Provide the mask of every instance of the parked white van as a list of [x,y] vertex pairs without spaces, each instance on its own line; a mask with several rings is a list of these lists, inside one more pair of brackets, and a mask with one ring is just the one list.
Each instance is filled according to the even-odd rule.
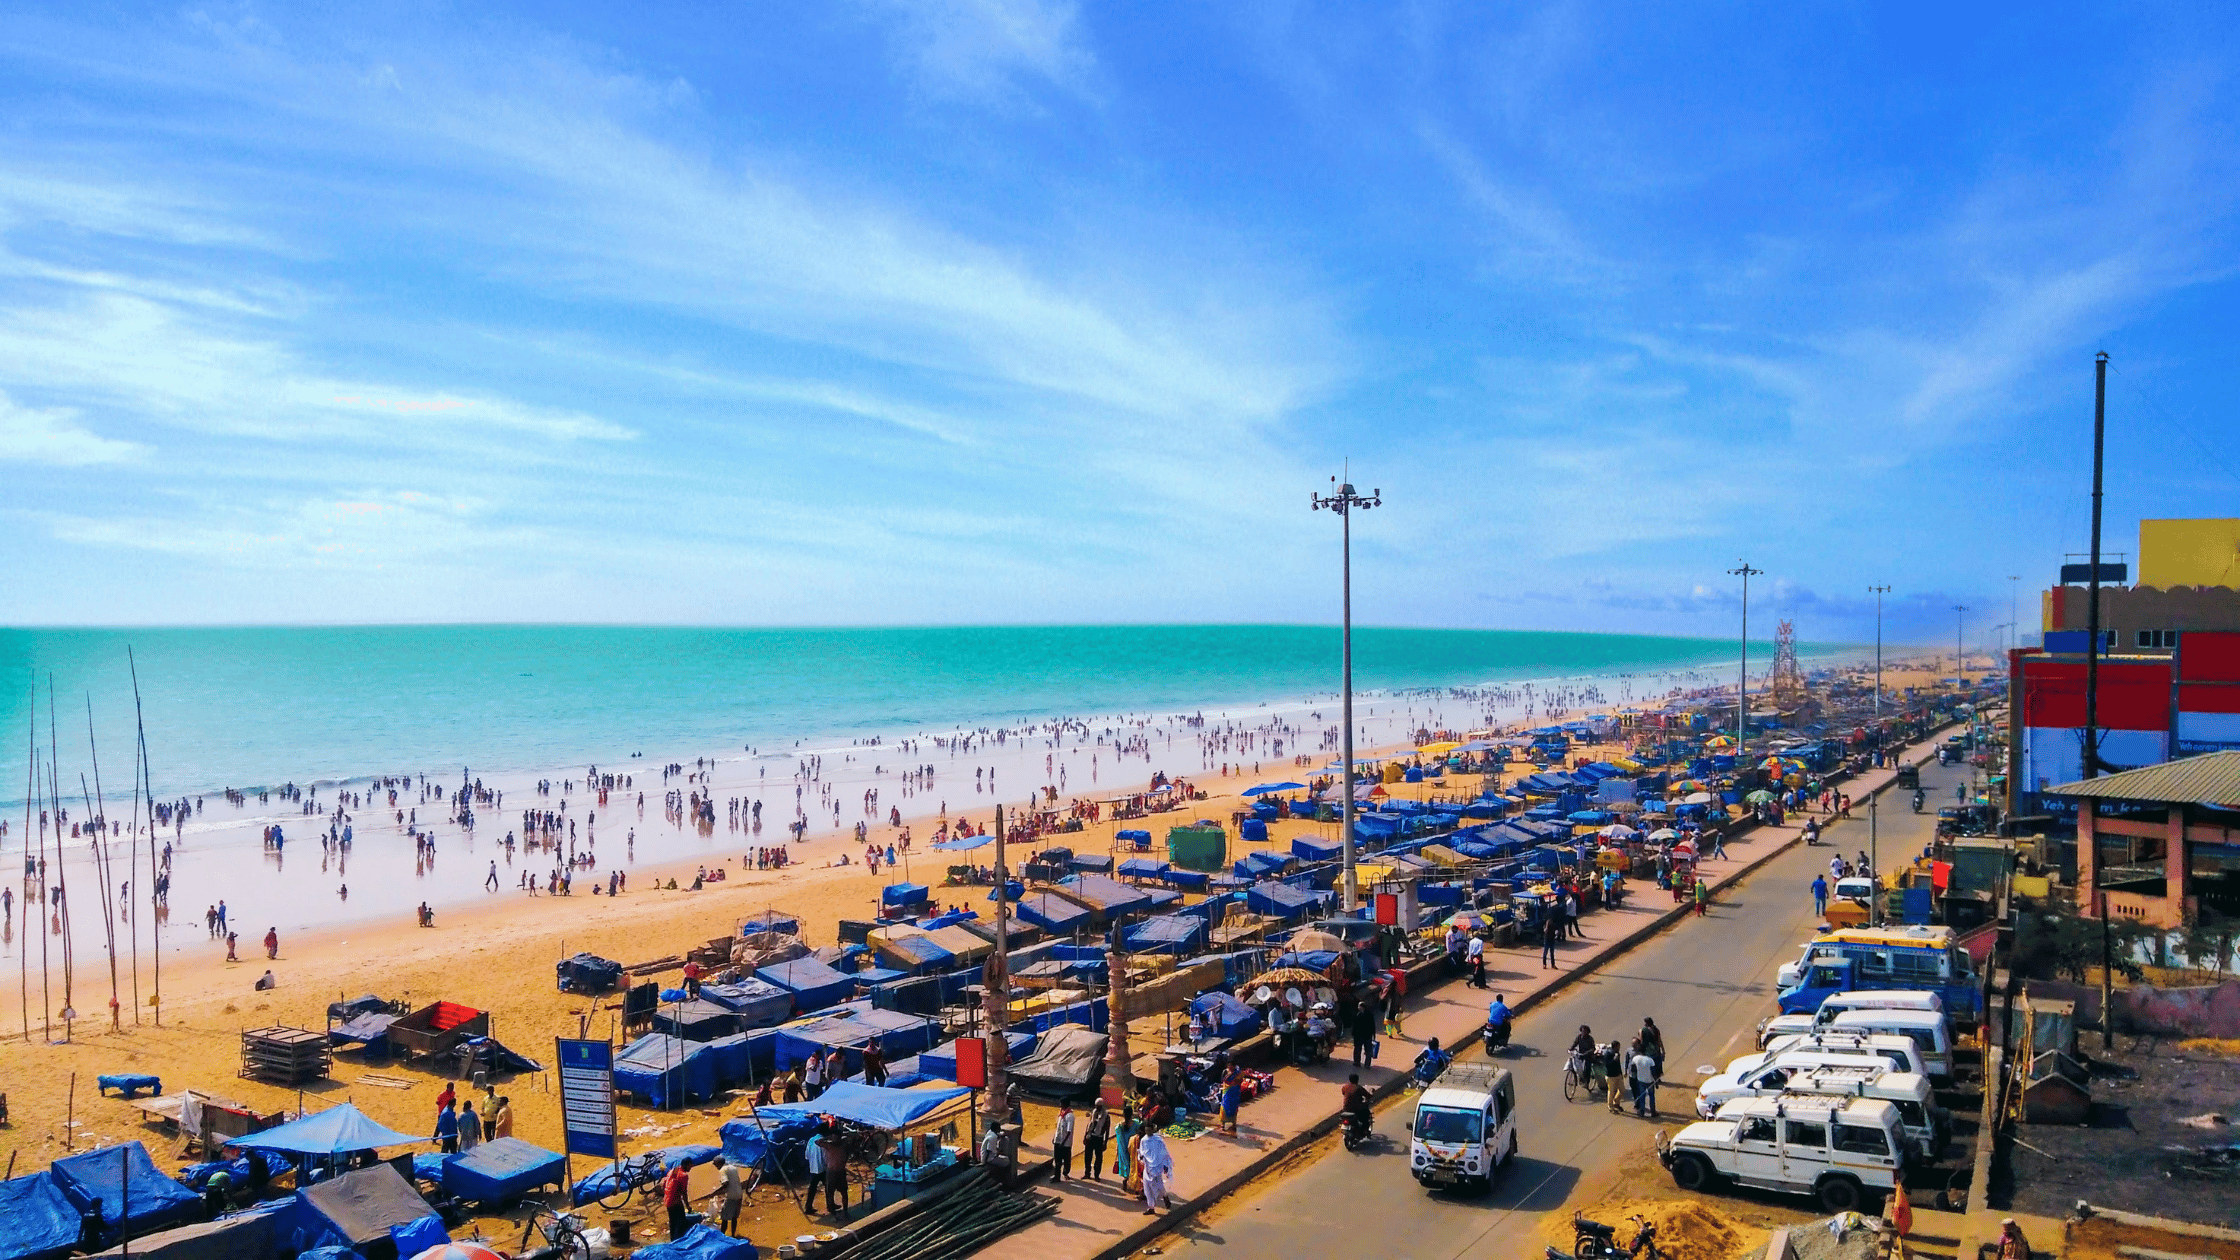
[[1941,1018],[1945,1009],[1939,994],[1923,990],[1854,990],[1832,994],[1825,999],[1815,1013],[1776,1015],[1761,1022],[1758,1029],[1759,1045],[1763,1047],[1777,1037],[1812,1031],[1829,1026],[1842,1014],[1859,1010],[1909,1010],[1934,1012]]
[[1893,1035],[1863,1034],[1853,1031],[1839,1031],[1830,1029],[1775,1038],[1766,1045],[1763,1053],[1776,1055],[1792,1051],[1821,1051],[1878,1055],[1889,1061],[1890,1070],[1927,1075],[1925,1061],[1911,1037]]
[[1900,1127],[1912,1145],[1910,1156],[1931,1164],[1941,1155],[1952,1131],[1950,1113],[1935,1103],[1927,1077],[1914,1072],[1887,1072],[1864,1080],[1858,1072],[1847,1069],[1829,1069],[1792,1076],[1784,1092],[1791,1094],[1822,1094],[1847,1095],[1890,1102],[1898,1111]]
[[1953,1050],[1949,1027],[1941,1012],[1915,1009],[1851,1009],[1838,1014],[1827,1026],[1827,1032],[1843,1034],[1866,1034],[1876,1037],[1901,1036],[1911,1039],[1918,1053],[1921,1069],[1934,1080],[1950,1080],[1953,1073]]
[[1868,1081],[1891,1070],[1889,1062],[1878,1055],[1815,1051],[1795,1051],[1776,1055],[1764,1054],[1742,1056],[1729,1065],[1727,1070],[1704,1081],[1699,1088],[1694,1110],[1701,1118],[1711,1118],[1721,1106],[1739,1097],[1781,1094],[1793,1077],[1827,1069],[1845,1069]]

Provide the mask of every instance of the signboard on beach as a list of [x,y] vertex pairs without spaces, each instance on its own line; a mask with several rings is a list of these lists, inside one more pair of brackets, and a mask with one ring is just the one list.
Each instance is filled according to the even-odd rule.
[[555,1039],[564,1134],[563,1152],[608,1159],[617,1157],[613,1079],[613,1047],[607,1040]]

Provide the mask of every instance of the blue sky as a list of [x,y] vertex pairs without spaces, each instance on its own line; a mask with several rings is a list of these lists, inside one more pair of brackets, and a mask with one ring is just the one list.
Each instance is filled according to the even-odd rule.
[[1955,601],[1986,629],[2085,543],[2092,352],[2112,353],[2109,549],[2130,550],[2140,516],[2240,515],[2240,449],[2231,405],[2239,40],[2214,6],[1970,11],[1964,6],[1073,5],[1025,0],[939,4],[16,7],[0,19],[0,612],[6,623],[477,620],[823,623],[1335,619],[1336,522],[1306,502],[1345,461],[1387,504],[1357,521],[1357,616],[1372,623],[1730,633],[1739,556],[1763,569],[1752,603],[1818,641],[1871,637],[1870,583],[1891,583],[1890,636],[1949,642]]

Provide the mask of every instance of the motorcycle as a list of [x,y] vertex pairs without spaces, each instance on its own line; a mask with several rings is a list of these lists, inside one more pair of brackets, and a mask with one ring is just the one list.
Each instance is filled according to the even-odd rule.
[[1638,1225],[1631,1243],[1622,1247],[1616,1242],[1616,1227],[1574,1215],[1575,1243],[1569,1256],[1551,1246],[1546,1248],[1546,1260],[1664,1260],[1655,1242],[1655,1225],[1638,1215],[1628,1217]]
[[1357,1151],[1367,1144],[1371,1137],[1371,1117],[1365,1110],[1349,1109],[1343,1113],[1342,1129],[1344,1148],[1349,1151]]
[[1489,1020],[1481,1030],[1482,1047],[1489,1056],[1509,1045],[1512,1032],[1511,1022],[1495,1023]]
[[1917,787],[1912,797],[1912,812],[1918,814],[1922,812],[1925,804],[1925,792]]

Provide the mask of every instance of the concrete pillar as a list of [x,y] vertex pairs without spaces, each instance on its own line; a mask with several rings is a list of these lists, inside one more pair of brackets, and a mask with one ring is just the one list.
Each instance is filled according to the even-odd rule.
[[2094,798],[2079,798],[2077,853],[2077,893],[2079,914],[2085,917],[2099,917],[2101,910],[2098,900],[2096,814]]
[[2169,807],[2169,817],[2166,832],[2165,889],[2168,900],[2166,924],[2174,927],[2184,921],[2191,894],[2190,853],[2185,834],[2185,805],[2173,802]]

